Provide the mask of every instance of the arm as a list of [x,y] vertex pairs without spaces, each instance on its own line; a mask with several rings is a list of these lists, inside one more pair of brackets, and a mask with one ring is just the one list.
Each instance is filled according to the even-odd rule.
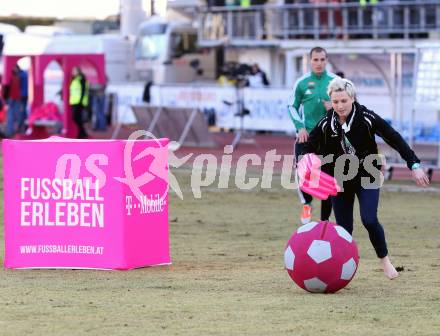
[[291,100],[288,105],[288,109],[289,115],[291,119],[294,124],[297,131],[305,127],[303,118],[302,113],[298,112],[301,105],[302,101],[303,94],[302,91],[299,86],[299,85],[298,81],[297,83],[294,90],[293,98],[291,98]]
[[303,154],[313,153],[316,154],[322,154],[320,153],[321,151],[323,146],[325,134],[324,135],[324,130],[326,126],[327,121],[327,117],[326,116],[322,118],[311,132],[308,138],[308,140],[305,144],[303,148]]
[[406,162],[409,169],[411,169],[414,163],[420,163],[420,161],[414,152],[398,132],[384,120],[378,115],[373,112],[369,112],[365,115],[368,120],[372,121],[372,125],[375,133],[381,137],[388,145],[397,151],[400,155]]
[[414,169],[413,166],[415,164],[420,164],[420,161],[414,152],[405,141],[402,136],[380,117],[377,114],[368,112],[373,117],[368,119],[374,119],[373,125],[375,128],[375,133],[382,137],[383,140],[394,149],[399,152],[400,155],[407,163],[408,168],[411,169],[412,176],[416,183],[421,186],[429,186],[429,180],[422,168],[419,167]]

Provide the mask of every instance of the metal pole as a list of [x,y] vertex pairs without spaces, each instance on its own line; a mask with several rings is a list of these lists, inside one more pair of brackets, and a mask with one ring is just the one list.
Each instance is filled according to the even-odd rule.
[[290,12],[286,10],[286,11],[283,12],[283,23],[282,27],[283,27],[282,31],[283,33],[283,37],[285,40],[289,39],[290,26],[289,23],[289,14]]
[[114,93],[112,103],[113,104],[112,109],[113,114],[112,117],[114,121],[116,118],[116,126],[112,134],[111,139],[117,139],[118,136],[122,125],[119,119],[118,112],[119,112],[118,101],[118,95]]
[[396,122],[397,118],[396,111],[396,79],[395,81],[396,73],[396,56],[394,52],[393,51],[390,55],[390,79],[391,87],[391,103],[392,109],[391,107],[392,113],[392,118],[393,122]]
[[315,8],[317,7],[313,8],[313,21],[314,19],[313,26],[313,32],[314,38],[315,40],[319,39],[320,35],[319,16],[319,8]]
[[308,56],[305,52],[305,54],[303,54],[302,59],[302,73],[305,74],[308,70]]
[[289,87],[293,86],[295,80],[297,76],[296,72],[296,68],[294,64],[295,58],[293,54],[292,56],[292,52],[287,52],[285,56],[285,63],[286,65],[285,70],[286,68],[285,75],[285,85]]
[[440,139],[438,142],[438,147],[437,145],[438,150],[437,155],[437,167],[439,167],[440,169]]
[[416,102],[417,84],[417,80],[418,66],[420,58],[420,52],[418,49],[415,51],[414,58],[413,70],[412,91],[412,102],[413,102],[411,110],[410,121],[410,136],[409,143],[411,148],[413,148],[414,144],[414,122],[416,110]]
[[402,60],[402,53],[400,52],[398,53],[397,54],[397,103],[399,119],[399,124],[402,131],[403,129],[403,117],[404,113],[403,108],[403,76],[402,71],[403,73]]
[[204,34],[205,28],[205,24],[204,24],[207,17],[205,16],[208,14],[202,13],[200,14],[199,15],[197,20],[198,22],[197,39],[198,41],[202,41],[205,37]]
[[184,142],[189,132],[196,117],[199,110],[196,106],[192,111],[186,123],[178,141],[179,143],[179,145],[183,145]]
[[233,16],[231,11],[230,10],[227,14],[227,36],[229,41],[231,41],[234,35],[233,32]]

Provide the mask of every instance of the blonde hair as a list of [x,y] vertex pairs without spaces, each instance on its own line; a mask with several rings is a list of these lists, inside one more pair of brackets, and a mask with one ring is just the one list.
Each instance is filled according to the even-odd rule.
[[350,80],[338,77],[337,77],[330,81],[330,82],[327,88],[327,93],[330,98],[332,96],[330,95],[334,92],[346,91],[346,92],[350,98],[355,99],[356,97],[356,89],[354,85]]

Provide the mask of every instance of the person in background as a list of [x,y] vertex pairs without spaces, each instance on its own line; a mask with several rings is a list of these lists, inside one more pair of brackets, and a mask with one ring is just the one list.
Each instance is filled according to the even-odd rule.
[[3,131],[3,124],[6,119],[6,108],[7,110],[6,104],[4,98],[4,88],[2,84],[2,77],[0,74],[0,122],[1,126],[0,133],[0,138],[4,138],[6,136],[5,135]]
[[[326,50],[320,47],[316,47],[310,50],[310,56],[311,72],[307,73],[297,80],[293,94],[293,99],[288,105],[289,114],[294,124],[297,131],[297,135],[295,143],[295,151],[296,163],[303,152],[304,144],[307,142],[309,134],[326,112],[331,109],[331,105],[327,91],[328,83],[337,76],[326,71],[326,67],[328,59]],[[303,192],[298,189],[298,193],[303,206],[300,218],[302,224],[310,223],[312,216],[312,196]],[[321,220],[328,220],[331,213],[331,203],[329,199],[321,202]]]
[[7,104],[8,108],[7,113],[7,119],[6,130],[5,132],[7,137],[13,137],[17,129],[16,126],[20,112],[21,104],[20,87],[19,69],[17,65],[12,72],[11,81],[7,89]]
[[89,137],[84,127],[84,121],[83,116],[84,110],[88,105],[88,96],[89,94],[88,83],[84,75],[79,67],[75,67],[73,70],[73,77],[70,84],[69,91],[70,95],[69,100],[69,104],[71,108],[73,119],[77,127],[77,138],[79,139]]
[[270,84],[267,78],[266,73],[259,68],[258,64],[254,63],[251,68],[250,73],[247,77],[248,85],[250,87],[260,88],[265,86],[269,86]]
[[225,6],[225,0],[208,0],[207,2],[208,8],[213,7],[221,6]]
[[142,98],[142,101],[148,104],[150,103],[151,99],[151,89],[153,85],[153,82],[151,81],[147,81],[144,87]]
[[90,89],[93,93],[92,99],[93,123],[93,130],[96,131],[105,132],[107,129],[107,124],[105,112],[106,112],[106,83],[101,84],[96,84]]
[[379,0],[359,0],[359,2],[360,6],[364,7],[366,6],[368,2],[372,5],[377,5],[378,1]]
[[3,96],[3,92],[2,77],[0,73],[0,111],[2,110],[5,104],[4,103]]
[[217,83],[222,86],[235,86],[236,82],[236,78],[235,80],[233,73],[234,72],[233,65],[230,63],[223,65],[223,67],[221,68],[219,77],[217,79]]
[[20,106],[18,114],[17,123],[17,132],[25,132],[25,121],[27,120],[28,114],[27,103],[28,105],[28,73],[21,69],[18,65],[16,66],[18,73],[20,85]]

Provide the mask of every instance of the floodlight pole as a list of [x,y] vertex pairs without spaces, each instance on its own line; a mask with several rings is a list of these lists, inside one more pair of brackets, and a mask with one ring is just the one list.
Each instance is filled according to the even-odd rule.
[[242,96],[240,79],[237,79],[235,84],[236,94],[236,100],[237,110],[236,114],[240,119],[240,127],[238,131],[236,133],[233,141],[231,145],[234,150],[239,144],[244,130],[244,118],[243,107],[244,109]]

